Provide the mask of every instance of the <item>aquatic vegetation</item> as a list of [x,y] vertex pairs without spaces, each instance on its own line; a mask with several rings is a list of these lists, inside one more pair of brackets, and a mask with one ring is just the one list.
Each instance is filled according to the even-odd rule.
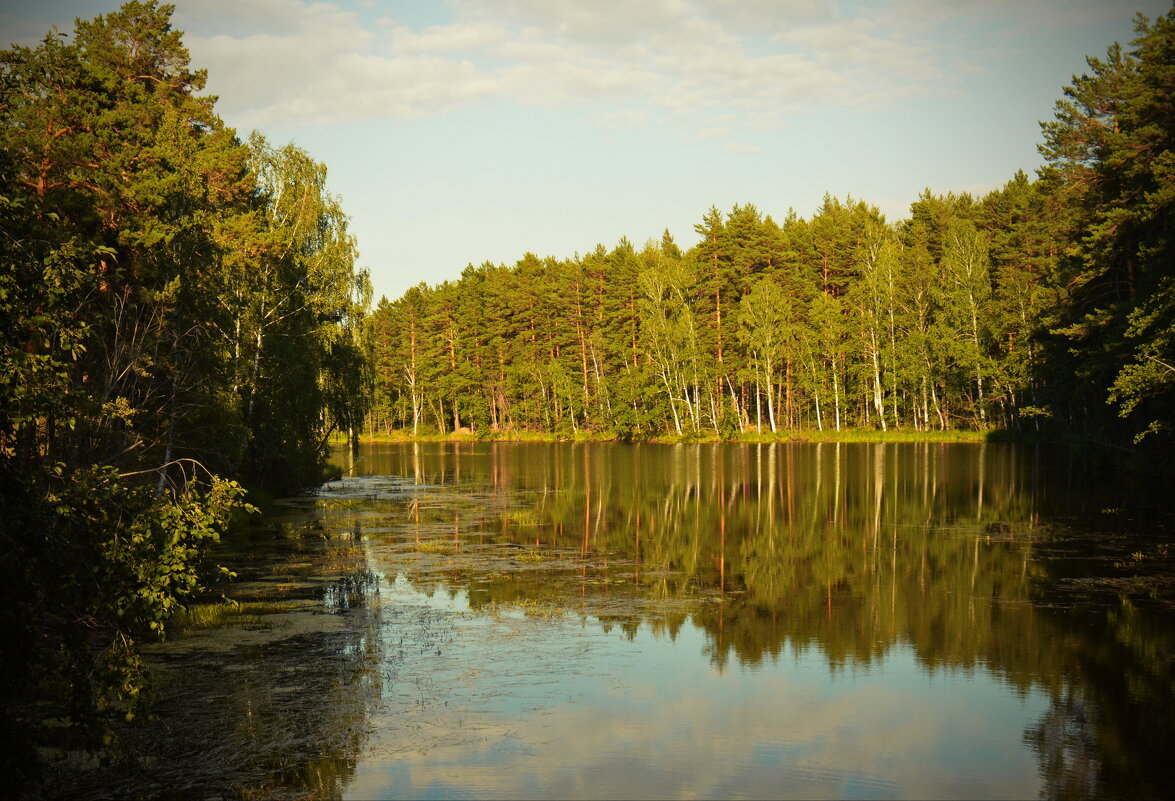
[[171,621],[180,636],[188,631],[226,626],[242,626],[259,625],[263,623],[263,616],[278,614],[291,611],[299,607],[300,603],[292,601],[235,601],[227,598],[219,602],[191,604],[175,614]]

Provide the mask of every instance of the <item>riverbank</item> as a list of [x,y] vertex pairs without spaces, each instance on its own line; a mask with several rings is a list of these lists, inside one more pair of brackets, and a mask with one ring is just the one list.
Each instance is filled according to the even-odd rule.
[[[1023,435],[1005,430],[945,430],[919,431],[907,429],[883,431],[872,429],[844,429],[840,430],[797,430],[773,432],[746,432],[729,439],[723,439],[713,434],[690,436],[657,436],[634,441],[661,444],[714,442],[757,443],[818,442],[935,442],[947,443],[999,441],[1018,441],[1028,438]],[[613,433],[593,432],[579,432],[570,436],[544,432],[518,431],[421,433],[414,435],[409,431],[394,431],[390,433],[365,434],[359,438],[362,443],[404,442],[615,442],[621,439]],[[345,444],[345,437],[332,437],[332,444]]]

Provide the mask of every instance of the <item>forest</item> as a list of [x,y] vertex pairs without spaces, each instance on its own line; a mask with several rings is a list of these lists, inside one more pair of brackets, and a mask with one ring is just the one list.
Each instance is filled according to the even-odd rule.
[[338,201],[325,190],[326,168],[295,146],[275,146],[257,133],[242,139],[215,114],[213,98],[200,95],[207,75],[192,68],[180,34],[170,26],[171,7],[148,0],[78,24],[71,38],[51,32],[39,45],[0,51],[0,448],[0,666],[7,775],[17,780],[37,767],[37,747],[91,747],[109,738],[109,720],[139,714],[145,692],[138,643],[163,634],[169,618],[216,571],[205,556],[231,523],[249,511],[244,489],[288,492],[322,480],[329,433],[356,427],[366,412],[370,371],[362,328],[371,293],[368,275],[355,267],[355,244]]
[[730,438],[852,428],[915,431],[965,429],[1076,436],[1122,447],[1169,448],[1175,397],[1175,287],[1172,272],[1172,139],[1175,128],[1172,14],[1150,23],[1140,16],[1131,48],[1113,47],[1065,90],[1038,148],[1047,163],[1032,180],[1022,171],[984,197],[926,191],[911,204],[908,219],[891,223],[866,200],[830,197],[807,219],[789,209],[779,222],[750,203],[708,210],[694,227],[699,241],[685,249],[667,233],[637,248],[628,240],[563,259],[526,254],[513,265],[469,265],[459,280],[414,287],[394,301],[381,300],[372,317],[375,392],[368,433],[465,431],[490,438],[542,433],[564,438]]
[[1159,458],[1171,452],[1175,407],[1175,175],[1175,11],[1151,21],[1139,17],[1134,43],[1089,60],[1042,127],[1044,166],[1033,179],[1022,171],[985,197],[923,192],[904,221],[890,222],[863,199],[830,197],[807,219],[790,210],[778,221],[749,203],[705,212],[695,227],[699,241],[683,248],[669,236],[558,259],[526,254],[513,265],[470,265],[459,280],[420,286],[376,306],[341,204],[326,188],[326,167],[298,147],[239,133],[219,117],[165,4],[134,0],[110,13],[0,53],[0,630],[7,776],[29,780],[44,748],[92,748],[110,740],[112,719],[132,720],[147,709],[141,643],[165,635],[172,614],[217,575],[214,545],[264,497],[321,483],[332,437],[386,434],[622,439],[732,439],[863,428],[913,432],[954,429],[1085,439]]

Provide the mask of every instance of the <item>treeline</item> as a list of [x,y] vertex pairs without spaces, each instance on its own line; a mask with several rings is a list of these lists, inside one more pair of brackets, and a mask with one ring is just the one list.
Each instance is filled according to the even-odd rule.
[[[240,482],[279,491],[320,481],[330,431],[354,428],[367,412],[370,365],[363,333],[370,292],[367,275],[354,267],[355,247],[337,200],[325,191],[325,167],[294,146],[275,147],[256,133],[245,142],[215,114],[213,98],[202,95],[206,73],[192,68],[179,32],[170,28],[171,7],[147,0],[77,25],[71,38],[53,31],[38,45],[0,51],[0,598],[5,739],[15,779],[36,765],[35,749],[44,745],[88,747],[100,742],[111,714],[134,716],[143,686],[136,642],[162,632],[170,613],[202,583],[205,551],[244,504]],[[73,726],[43,728],[44,721],[73,721]]]
[[1173,15],[1140,22],[1133,51],[1111,48],[1106,60],[1089,59],[1090,73],[1076,78],[1044,130],[1046,166],[1033,181],[1022,173],[985,197],[924,192],[901,223],[888,223],[875,207],[859,200],[828,197],[808,220],[791,212],[779,223],[750,204],[709,211],[695,227],[700,241],[683,251],[668,234],[637,249],[628,241],[563,260],[527,254],[514,265],[470,265],[458,281],[415,287],[393,302],[381,301],[374,316],[376,397],[368,425],[374,431],[440,432],[467,428],[476,433],[544,432],[637,438],[668,435],[732,437],[746,432],[867,427],[925,430],[957,427],[1035,429],[1045,426],[1119,442],[1149,432],[1151,442],[1169,441],[1175,391],[1171,225]]
[[[859,426],[945,428],[1017,417],[1034,390],[1028,375],[1030,321],[1042,302],[1042,274],[1054,269],[1058,240],[1048,240],[1049,229],[1022,233],[1024,247],[998,252],[987,234],[1002,202],[1016,206],[1020,219],[1045,217],[1055,210],[1039,187],[1020,176],[999,195],[978,203],[965,196],[925,196],[913,206],[914,220],[900,227],[888,225],[877,209],[860,201],[827,199],[810,221],[790,214],[781,225],[749,204],[724,214],[713,208],[696,227],[702,240],[684,253],[668,235],[637,250],[629,242],[564,261],[527,255],[513,267],[468,268],[460,282],[413,289],[395,303],[381,303],[374,316],[377,384],[374,420],[380,428],[507,430],[586,431],[637,438],[663,434],[729,436],[743,432]],[[1031,249],[1032,263],[1020,260]]]

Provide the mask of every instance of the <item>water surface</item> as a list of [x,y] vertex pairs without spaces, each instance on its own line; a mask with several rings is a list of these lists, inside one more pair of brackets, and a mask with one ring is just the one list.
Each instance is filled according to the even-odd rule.
[[890,798],[1170,797],[1175,705],[1175,622],[1169,523],[1137,512],[1105,476],[1089,475],[1069,451],[994,445],[801,444],[757,445],[466,444],[368,445],[344,478],[285,505],[237,558],[241,580],[224,591],[238,598],[285,598],[295,607],[251,627],[202,632],[157,649],[163,713],[186,722],[151,743],[155,785],[182,782],[166,768],[183,741],[215,729],[224,748],[203,750],[208,764],[197,788],[211,794],[365,798],[589,797]]

